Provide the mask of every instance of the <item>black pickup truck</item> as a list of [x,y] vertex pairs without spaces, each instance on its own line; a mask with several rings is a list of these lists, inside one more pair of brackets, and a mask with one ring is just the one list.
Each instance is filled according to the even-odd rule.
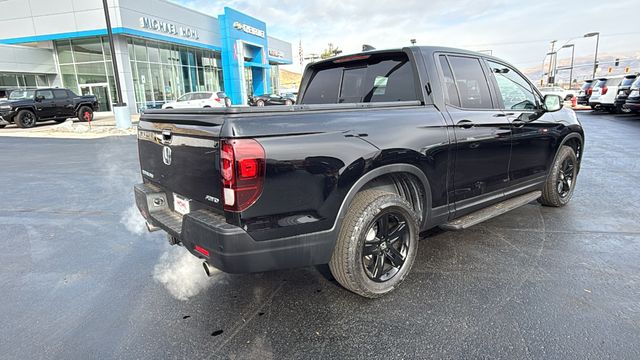
[[403,49],[367,52],[313,63],[306,68],[302,81],[298,105],[263,108],[145,111],[139,124],[138,143],[143,183],[135,186],[136,204],[148,223],[149,230],[165,229],[172,244],[181,244],[202,260],[207,273],[214,267],[228,273],[256,272],[328,263],[334,276],[346,288],[365,297],[378,297],[394,289],[406,277],[416,257],[419,235],[434,226],[458,231],[535,200],[547,206],[559,207],[568,203],[573,194],[584,144],[584,133],[573,110],[563,108],[561,99],[553,94],[543,97],[521,72],[500,59],[468,51],[436,47],[411,47]]
[[67,89],[57,88],[52,88],[48,89],[26,90],[13,90],[6,101],[0,101],[0,128],[4,128],[8,124],[13,123],[22,128],[30,128],[35,126],[38,121],[53,120],[57,122],[62,122],[69,118],[76,117],[81,121],[91,121],[93,118],[93,113],[98,110],[98,103],[96,97],[92,95],[83,96],[79,96]]

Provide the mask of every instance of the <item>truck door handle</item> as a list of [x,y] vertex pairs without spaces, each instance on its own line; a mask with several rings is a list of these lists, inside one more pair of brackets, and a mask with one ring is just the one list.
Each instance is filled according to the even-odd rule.
[[519,128],[523,127],[526,123],[526,122],[517,119],[512,121],[512,126]]
[[456,126],[462,128],[467,129],[472,128],[475,124],[470,120],[461,120],[457,122]]

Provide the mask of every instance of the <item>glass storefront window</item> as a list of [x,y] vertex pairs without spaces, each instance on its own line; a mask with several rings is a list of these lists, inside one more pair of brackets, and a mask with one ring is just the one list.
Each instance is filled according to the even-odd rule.
[[154,102],[159,102],[164,103],[164,90],[162,74],[161,65],[157,64],[150,64],[150,68],[154,97]]
[[171,52],[170,45],[164,44],[160,44],[160,50],[159,48],[160,54],[160,62],[164,64],[171,64],[172,62],[172,56]]
[[139,82],[141,89],[141,94],[144,94],[144,98],[140,99],[143,104],[144,108],[148,107],[149,105],[153,104],[154,100],[153,95],[153,88],[150,75],[149,74],[149,64],[145,62],[137,62]]
[[60,70],[62,78],[63,84],[65,87],[77,92],[78,86],[75,69],[74,65],[60,65]]
[[270,77],[271,87],[270,92],[275,94],[279,93],[280,89],[280,84],[279,67],[276,65],[272,65],[270,71]]
[[72,43],[74,58],[76,63],[85,62],[104,61],[104,55],[102,51],[101,39],[91,38],[85,39],[73,39]]
[[18,82],[17,78],[15,74],[0,74],[0,86],[18,86]]
[[133,44],[134,45],[135,55],[136,61],[148,61],[146,45],[144,41],[136,39]]
[[79,84],[107,83],[106,71],[104,62],[97,63],[76,64],[77,75]]
[[46,87],[50,86],[49,84],[49,80],[47,75],[38,75],[36,76],[37,82],[37,87]]
[[134,61],[135,59],[135,55],[134,46],[131,41],[130,39],[127,43],[128,50],[130,61]]
[[186,93],[198,91],[222,91],[222,70],[217,67],[220,63],[220,55],[208,50],[190,48],[177,45],[139,39],[128,38],[129,52],[134,54],[131,58],[131,65],[137,106],[141,110],[152,107],[159,107],[165,102],[174,100]]
[[73,63],[73,58],[70,41],[68,40],[63,40],[65,41],[60,41],[56,43],[56,47],[58,56],[58,60],[60,64],[66,64]]
[[[111,54],[106,37],[89,37],[69,40],[55,41],[54,43],[60,66],[60,75],[62,79],[63,86],[77,93],[89,93],[102,96],[100,107],[102,111],[110,111],[111,103],[118,100],[115,88],[111,58]],[[48,83],[50,79],[37,79],[38,86],[44,82]]]
[[155,63],[159,63],[160,61],[160,57],[159,48],[157,47],[152,46],[148,46],[149,63],[150,62]]
[[107,38],[102,38],[102,44],[105,60],[110,61],[111,59],[111,53],[109,43]]
[[37,85],[36,79],[36,75],[26,74],[24,76],[25,81],[25,85],[28,87],[36,87]]

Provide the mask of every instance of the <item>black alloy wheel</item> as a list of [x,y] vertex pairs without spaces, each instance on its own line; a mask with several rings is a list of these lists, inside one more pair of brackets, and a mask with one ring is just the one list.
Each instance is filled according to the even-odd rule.
[[557,179],[557,191],[561,198],[565,198],[571,193],[576,173],[576,167],[572,157],[565,158],[560,167],[559,172]]
[[411,239],[407,228],[407,224],[406,220],[402,214],[398,212],[387,212],[379,215],[371,227],[367,230],[362,253],[362,262],[365,272],[370,279],[376,282],[385,282],[392,278],[400,271],[406,260],[408,253]]
[[546,206],[557,207],[565,206],[571,199],[575,188],[579,167],[579,160],[575,150],[572,147],[564,145],[559,149],[551,169],[542,189],[542,195],[539,202]]
[[350,205],[342,223],[329,265],[331,272],[336,280],[345,288],[355,293],[368,298],[380,297],[392,291],[400,285],[409,273],[416,257],[419,237],[420,219],[413,206],[407,200],[395,193],[376,189],[368,189],[357,193]]
[[32,111],[26,110],[21,110],[16,116],[15,121],[16,125],[21,128],[31,128],[35,126],[37,121],[37,119],[35,115]]

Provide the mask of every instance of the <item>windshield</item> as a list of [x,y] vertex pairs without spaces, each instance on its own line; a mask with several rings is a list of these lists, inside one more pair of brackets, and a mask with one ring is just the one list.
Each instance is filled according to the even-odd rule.
[[631,86],[631,88],[637,89],[640,88],[640,77],[638,77]]
[[35,91],[33,90],[15,90],[14,92],[13,90],[9,96],[9,100],[33,99],[34,97]]

